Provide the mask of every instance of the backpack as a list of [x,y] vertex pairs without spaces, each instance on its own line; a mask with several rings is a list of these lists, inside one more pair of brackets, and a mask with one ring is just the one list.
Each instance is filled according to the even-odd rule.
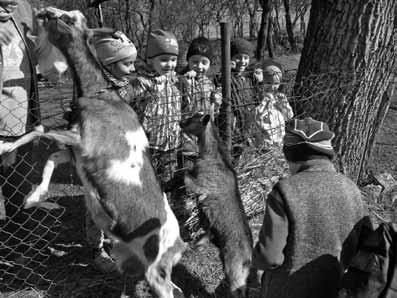
[[361,235],[357,251],[344,274],[342,278],[341,288],[338,298],[397,298],[397,225],[390,223],[381,223],[377,229],[366,233],[366,235]]

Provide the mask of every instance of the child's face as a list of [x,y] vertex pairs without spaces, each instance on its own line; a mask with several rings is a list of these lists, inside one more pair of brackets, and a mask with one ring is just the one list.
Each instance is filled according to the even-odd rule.
[[163,54],[150,59],[149,62],[150,64],[153,68],[159,75],[163,75],[170,74],[175,70],[177,63],[177,56],[175,55],[167,54]]
[[188,62],[189,68],[190,70],[194,70],[198,75],[203,75],[207,73],[210,67],[210,61],[207,57],[199,55],[194,55],[190,57],[189,58]]
[[112,74],[112,75],[118,79],[123,79],[134,72],[135,68],[134,63],[136,59],[136,55],[135,55],[123,59],[110,65],[109,70]]
[[231,60],[234,61],[235,65],[235,66],[234,70],[239,73],[240,73],[244,72],[247,67],[248,67],[250,59],[249,55],[245,54],[237,54],[233,56]]
[[265,93],[266,92],[273,92],[278,90],[280,85],[279,83],[271,82],[267,82],[265,81],[263,85]]

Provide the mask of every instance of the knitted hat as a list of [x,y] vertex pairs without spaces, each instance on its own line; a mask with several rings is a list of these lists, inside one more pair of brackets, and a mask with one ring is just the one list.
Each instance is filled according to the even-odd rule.
[[210,42],[207,38],[203,37],[198,37],[192,41],[188,49],[186,58],[188,61],[190,57],[196,55],[200,55],[206,57],[211,61],[213,58],[213,51]]
[[149,59],[164,54],[169,54],[178,56],[179,52],[178,42],[174,34],[170,32],[158,29],[153,31],[152,31],[149,37],[147,45],[147,58]]
[[230,45],[231,57],[232,57],[238,54],[246,54],[250,56],[250,58],[253,54],[253,49],[252,45],[248,40],[241,38],[237,38],[232,40]]
[[95,41],[94,44],[96,50],[97,56],[101,63],[105,66],[119,61],[128,57],[136,55],[137,51],[133,43],[128,39],[126,35],[119,31],[116,31],[112,37],[101,38]]
[[334,133],[331,131],[326,123],[312,119],[310,116],[302,120],[296,119],[291,120],[286,123],[286,133],[284,137],[284,144],[283,149],[286,159],[290,161],[302,161],[316,158],[316,156],[326,156],[331,160],[335,154],[331,142],[334,137]]
[[282,69],[281,64],[269,59],[270,60],[265,60],[263,63],[263,80],[265,83],[280,84],[282,79]]

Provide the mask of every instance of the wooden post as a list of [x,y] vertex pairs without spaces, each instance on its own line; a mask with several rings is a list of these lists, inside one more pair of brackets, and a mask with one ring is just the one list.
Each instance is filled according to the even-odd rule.
[[103,15],[102,8],[101,4],[98,4],[97,8],[98,12],[98,23],[99,27],[103,27],[104,22],[103,19]]
[[231,97],[231,62],[230,51],[231,29],[231,24],[228,22],[221,22],[221,40],[222,62],[221,66],[222,82],[222,90],[223,100],[221,109],[220,113],[222,114],[221,118],[223,119],[220,129],[222,135],[228,151],[231,155],[232,147],[232,115],[230,99]]

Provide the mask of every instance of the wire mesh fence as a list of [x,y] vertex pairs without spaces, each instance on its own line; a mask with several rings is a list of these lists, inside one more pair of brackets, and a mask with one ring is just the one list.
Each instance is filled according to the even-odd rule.
[[[79,270],[70,265],[81,262],[71,257],[66,260],[71,263],[53,261],[63,254],[59,247],[59,239],[69,239],[71,247],[77,250],[86,244],[84,240],[77,243],[77,235],[84,239],[84,214],[82,202],[83,192],[71,164],[62,166],[55,172],[48,197],[50,202],[56,203],[50,208],[36,208],[24,209],[24,201],[29,192],[40,182],[43,166],[49,155],[59,149],[55,144],[40,138],[39,142],[20,149],[15,156],[2,156],[1,181],[0,185],[5,204],[4,216],[0,222],[0,291],[19,290],[28,287],[39,288],[47,292],[62,283],[60,276],[71,270]],[[219,128],[221,136],[225,125],[224,102],[220,93],[219,74],[212,78],[182,78],[172,81],[156,81],[151,88],[141,90],[136,95],[133,106],[141,119],[151,144],[154,165],[165,188],[170,190],[171,204],[180,222],[185,239],[192,239],[200,235],[202,230],[198,216],[198,208],[194,196],[187,194],[183,184],[183,173],[192,168],[199,151],[197,139],[182,133],[178,122],[198,111],[205,113],[214,112],[215,122]],[[281,149],[285,121],[298,115],[293,115],[295,99],[291,96],[294,86],[295,70],[286,70],[278,91],[270,86],[250,81],[254,73],[248,73],[247,77],[232,78],[231,115],[232,119],[231,159],[237,174],[240,190],[246,213],[250,217],[263,213],[266,197],[272,187],[288,170]],[[63,129],[67,127],[67,122],[64,118],[72,99],[72,82],[67,82],[53,86],[44,82],[40,89],[42,122],[46,127]],[[336,92],[349,92],[357,81],[343,88],[332,85],[332,74],[310,78],[318,80],[318,89],[312,90],[299,100],[305,101],[314,98],[324,101],[327,93]],[[67,209],[72,206],[73,213]],[[87,253],[87,264],[90,257]]]

